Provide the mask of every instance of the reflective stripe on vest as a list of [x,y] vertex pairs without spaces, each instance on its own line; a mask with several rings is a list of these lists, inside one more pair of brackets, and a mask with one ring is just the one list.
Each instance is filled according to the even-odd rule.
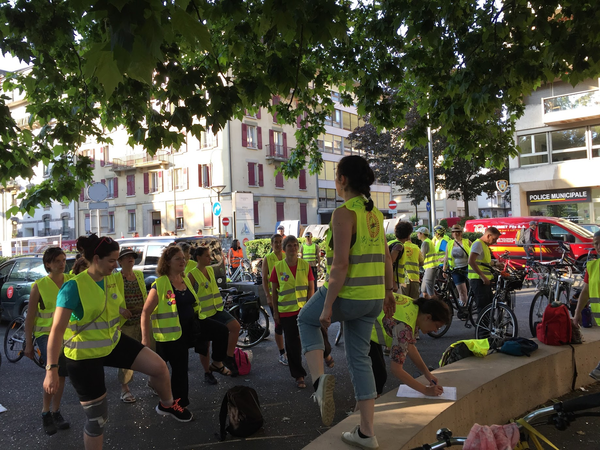
[[302,259],[310,263],[311,262],[316,262],[316,245],[314,242],[312,245],[304,244],[302,246]]
[[121,321],[120,309],[125,307],[124,298],[118,288],[115,275],[104,276],[104,290],[91,278],[86,270],[72,279],[76,282],[84,313],[80,320],[75,320],[72,315],[64,334],[65,346],[64,352],[66,357],[75,360],[81,360],[97,358],[109,355],[120,339],[119,325]]
[[282,259],[279,259],[275,253],[271,252],[271,253],[267,254],[266,259],[267,259],[267,285],[270,296],[271,295],[273,291],[271,282],[269,280],[274,267],[276,263],[282,260],[284,256],[282,252]]
[[[447,248],[446,249],[446,253],[448,260],[448,265],[449,269],[451,269],[455,268],[455,263],[453,255],[452,257],[452,252],[455,241],[456,240],[451,240],[448,244]],[[465,255],[468,259],[468,253],[469,255],[471,245],[469,240],[463,237],[462,242],[462,246],[466,252]]]
[[278,309],[279,313],[286,313],[295,312],[301,309],[307,303],[308,283],[308,274],[310,267],[307,261],[299,259],[296,268],[296,276],[293,275],[285,259],[275,264],[275,269],[279,285],[278,296]]
[[409,281],[419,281],[420,274],[419,265],[419,259],[420,249],[416,245],[409,241],[404,243],[404,252],[401,261],[404,267],[405,274]]
[[[38,304],[38,309],[35,318],[34,327],[33,329],[35,338],[44,335],[49,335],[53,321],[53,316],[56,309],[56,300],[59,292],[59,288],[53,280],[48,275],[42,278],[35,281],[36,286],[37,285],[41,300]],[[75,275],[64,274],[63,284],[64,283],[73,278]],[[40,308],[43,303],[44,308],[40,310]]]
[[210,279],[209,281],[197,267],[189,273],[191,274],[198,285],[197,295],[201,310],[206,317],[210,317],[216,314],[217,311],[222,311],[224,308],[223,303],[223,299],[218,288],[214,274],[214,270],[211,266],[207,266],[206,269]]
[[[419,311],[418,306],[414,303],[413,299],[407,296],[399,294],[394,294],[396,302],[396,310],[393,316],[394,319],[411,327],[414,336],[417,336],[416,323]],[[393,343],[393,338],[385,330],[383,326],[383,319],[385,315],[384,311],[381,311],[375,322],[371,336],[371,340],[379,344],[388,346],[389,348]]]
[[428,244],[428,250],[426,254],[425,256],[424,254],[424,269],[427,269],[436,267],[436,255],[435,246],[431,240],[431,239],[427,238],[422,242],[427,242]]
[[[484,264],[490,265],[491,261],[491,252],[487,244],[480,239],[476,239],[476,243],[477,241],[481,242],[483,250],[483,255],[478,255],[478,258],[482,258],[476,261],[480,269],[483,273],[489,280],[493,280],[493,276],[490,268],[483,265]],[[469,264],[468,271],[468,279],[482,279]],[[471,254],[472,248],[471,246],[470,252]]]
[[[371,211],[365,211],[365,199],[362,195],[351,199],[342,204],[339,208],[346,208],[356,214],[356,239],[350,250],[349,264],[347,274],[342,288],[337,298],[353,300],[383,300],[385,296],[385,249],[387,245],[383,228],[383,215],[376,207]],[[328,262],[327,274],[331,273],[329,259],[333,257],[333,251],[331,246],[332,230],[330,223],[326,239],[326,247]],[[328,275],[324,285],[328,288]]]
[[600,326],[600,260],[589,261],[587,265],[589,297],[591,312],[597,326]]

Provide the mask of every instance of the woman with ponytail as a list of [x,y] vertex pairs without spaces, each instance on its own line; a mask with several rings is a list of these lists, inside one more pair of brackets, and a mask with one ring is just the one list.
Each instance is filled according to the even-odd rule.
[[338,164],[335,183],[337,194],[346,201],[334,211],[325,243],[328,265],[326,282],[301,310],[298,320],[302,344],[315,390],[314,398],[319,406],[323,422],[327,426],[331,425],[335,412],[333,397],[334,377],[324,373],[323,355],[324,343],[320,327],[328,328],[331,322],[343,321],[346,357],[361,417],[360,424],[352,431],[342,433],[342,440],[348,444],[364,448],[379,448],[373,427],[374,413],[374,403],[377,393],[369,356],[371,332],[375,321],[383,307],[387,316],[391,316],[395,309],[392,263],[383,228],[383,215],[376,209],[370,196],[370,187],[375,180],[374,173],[364,158],[355,155],[342,158]]

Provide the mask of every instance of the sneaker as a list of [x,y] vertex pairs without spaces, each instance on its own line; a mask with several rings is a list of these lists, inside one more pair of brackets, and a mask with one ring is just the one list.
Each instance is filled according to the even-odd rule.
[[324,374],[320,376],[317,390],[312,396],[319,406],[321,415],[322,421],[325,426],[330,426],[333,421],[335,413],[335,407],[333,395],[333,391],[335,386],[335,376],[328,374]]
[[42,413],[43,428],[45,433],[48,435],[52,435],[56,433],[57,431],[56,425],[54,423],[52,416],[50,412],[45,412],[47,413]]
[[215,385],[219,383],[218,382],[217,380],[211,372],[209,371],[210,372],[206,372],[204,376],[204,381],[209,384],[211,385]]
[[278,361],[285,366],[288,366],[288,361],[286,353],[280,355]]
[[172,416],[176,420],[180,422],[189,422],[192,420],[193,416],[191,412],[185,408],[179,405],[180,399],[176,399],[171,407],[167,407],[163,406],[161,402],[156,406],[155,410],[159,415],[168,416]]
[[360,448],[366,450],[374,450],[379,448],[377,440],[375,436],[365,438],[361,438],[358,433],[359,425],[357,425],[352,432],[342,432],[342,441],[352,446]]
[[589,375],[589,376],[598,381],[600,381],[600,370],[599,368],[595,368]]
[[64,418],[59,410],[55,411],[57,412],[52,412],[51,415],[56,428],[63,430],[70,428],[70,423],[65,419]]

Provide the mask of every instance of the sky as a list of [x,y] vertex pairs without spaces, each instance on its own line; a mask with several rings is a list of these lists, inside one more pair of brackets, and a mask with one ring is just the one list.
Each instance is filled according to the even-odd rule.
[[0,70],[11,71],[17,70],[25,67],[28,65],[20,62],[19,59],[13,57],[8,53],[3,56],[0,56]]

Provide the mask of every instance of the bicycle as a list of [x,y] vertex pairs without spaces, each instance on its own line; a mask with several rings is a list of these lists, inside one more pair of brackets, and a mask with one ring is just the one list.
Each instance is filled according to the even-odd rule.
[[263,306],[260,306],[260,299],[251,292],[240,292],[235,288],[219,290],[224,301],[224,310],[230,313],[240,324],[240,330],[237,343],[237,347],[244,348],[249,348],[254,346],[261,342],[270,334],[269,325],[269,315]]
[[[25,316],[18,316],[10,322],[6,330],[4,340],[4,350],[7,360],[12,363],[18,362],[24,355],[26,343],[25,330]],[[34,357],[33,361],[40,367],[44,367],[45,363],[42,358],[36,339],[34,339]]]
[[[597,408],[600,404],[600,392],[561,402],[558,402],[551,406],[537,409],[524,416],[523,418],[516,421],[521,433],[519,442],[529,446],[529,440],[536,441],[530,436],[535,436],[531,430],[536,430],[531,423],[542,418],[546,418],[546,423],[552,424],[559,430],[564,431],[575,420],[580,417],[585,417],[600,416],[600,412],[586,412],[575,414],[579,411],[585,411],[590,409]],[[437,442],[414,448],[411,450],[435,450],[450,447],[456,445],[463,445],[467,442],[467,437],[453,437],[452,432],[446,428],[441,428],[436,434]]]
[[230,267],[230,282],[256,282],[256,275],[252,272],[252,268],[251,263],[247,258],[243,258],[237,268],[232,272],[232,267]]

